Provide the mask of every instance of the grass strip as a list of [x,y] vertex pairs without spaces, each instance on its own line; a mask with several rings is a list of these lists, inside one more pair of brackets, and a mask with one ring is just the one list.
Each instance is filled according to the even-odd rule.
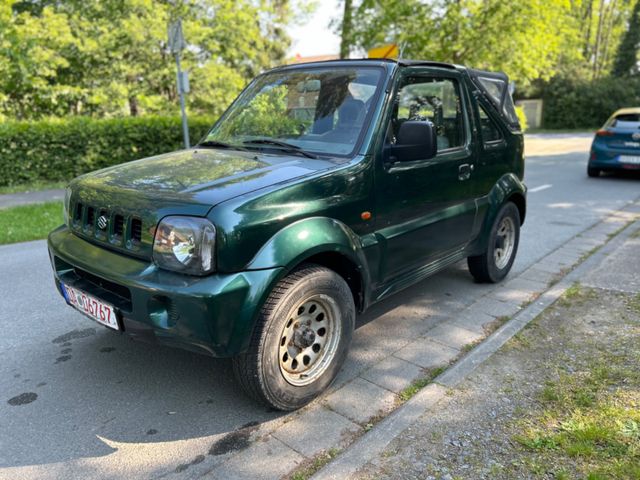
[[0,209],[0,244],[8,244],[46,238],[49,232],[63,223],[62,210],[62,202],[58,201],[43,203],[26,205]]

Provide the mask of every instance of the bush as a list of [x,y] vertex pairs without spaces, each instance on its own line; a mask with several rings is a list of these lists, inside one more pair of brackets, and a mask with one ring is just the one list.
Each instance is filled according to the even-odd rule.
[[[86,172],[129,161],[180,149],[183,145],[180,117],[146,117],[137,117],[100,120],[83,117],[68,119],[22,122],[12,121],[0,123],[0,186],[8,186],[37,181],[64,181]],[[202,139],[214,122],[214,118],[194,117],[189,119],[191,141]]]
[[527,120],[523,107],[517,106],[515,108],[516,112],[522,131],[524,132],[527,130],[528,126]]
[[613,112],[619,108],[640,106],[640,77],[626,78],[616,78],[610,77],[592,81],[578,80],[556,77],[541,91],[544,102],[543,109],[543,128],[575,129],[580,128],[594,129],[603,125]]

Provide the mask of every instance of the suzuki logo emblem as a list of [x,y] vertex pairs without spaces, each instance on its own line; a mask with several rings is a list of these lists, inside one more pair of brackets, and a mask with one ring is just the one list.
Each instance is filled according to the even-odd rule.
[[98,218],[97,223],[98,227],[102,230],[105,230],[107,226],[108,222],[108,220],[106,216],[102,215]]
[[635,140],[640,140],[640,133],[633,133],[632,135],[632,139]]

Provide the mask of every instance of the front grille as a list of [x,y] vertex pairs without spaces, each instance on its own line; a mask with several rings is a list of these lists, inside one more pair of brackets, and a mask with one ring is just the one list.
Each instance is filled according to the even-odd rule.
[[124,233],[124,217],[121,215],[117,214],[114,218],[113,229],[113,235],[115,236],[122,237]]
[[128,312],[132,312],[132,302],[131,291],[126,287],[117,283],[107,280],[70,264],[54,255],[54,265],[57,273],[61,281],[66,284],[73,286],[117,307],[119,309]]
[[[89,236],[99,241],[106,242],[112,246],[123,247],[134,251],[139,249],[142,241],[142,235],[143,229],[142,220],[138,217],[129,216],[103,208],[81,202],[77,202],[73,208],[72,226],[77,231],[85,236]],[[107,226],[104,228],[100,228],[101,218],[103,215],[107,220]]]
[[131,301],[131,294],[129,289],[116,283],[109,281],[78,268],[74,268],[73,271],[78,277],[92,284],[94,287],[98,287],[114,294],[126,301],[130,303]]
[[137,218],[133,218],[131,221],[131,239],[135,241],[140,242],[142,237],[142,224],[141,220]]
[[81,203],[77,203],[74,212],[73,221],[76,223],[80,224],[82,221],[83,210],[83,206]]
[[89,229],[93,229],[95,226],[95,208],[93,207],[88,207],[87,210],[86,223],[86,227]]

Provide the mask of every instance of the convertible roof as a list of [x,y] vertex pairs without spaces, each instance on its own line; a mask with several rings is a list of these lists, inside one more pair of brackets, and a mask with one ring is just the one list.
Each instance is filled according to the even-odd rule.
[[280,66],[273,69],[275,70],[289,68],[293,68],[302,66],[341,64],[360,64],[364,65],[369,64],[379,65],[386,64],[396,64],[402,66],[431,66],[435,67],[459,70],[468,70],[472,76],[480,76],[498,78],[505,81],[507,77],[503,72],[493,72],[469,68],[465,66],[451,63],[430,60],[408,59],[365,58],[355,58],[353,59],[335,59],[309,62],[307,63],[296,63]]
[[403,59],[398,60],[394,59],[372,58],[357,58],[355,59],[335,59],[319,61],[315,61],[306,63],[297,63],[280,66],[275,68],[274,70],[299,67],[300,66],[322,65],[341,64],[352,64],[371,65],[396,64],[402,66],[430,66],[453,69],[465,69],[465,67],[449,63],[436,61]]

